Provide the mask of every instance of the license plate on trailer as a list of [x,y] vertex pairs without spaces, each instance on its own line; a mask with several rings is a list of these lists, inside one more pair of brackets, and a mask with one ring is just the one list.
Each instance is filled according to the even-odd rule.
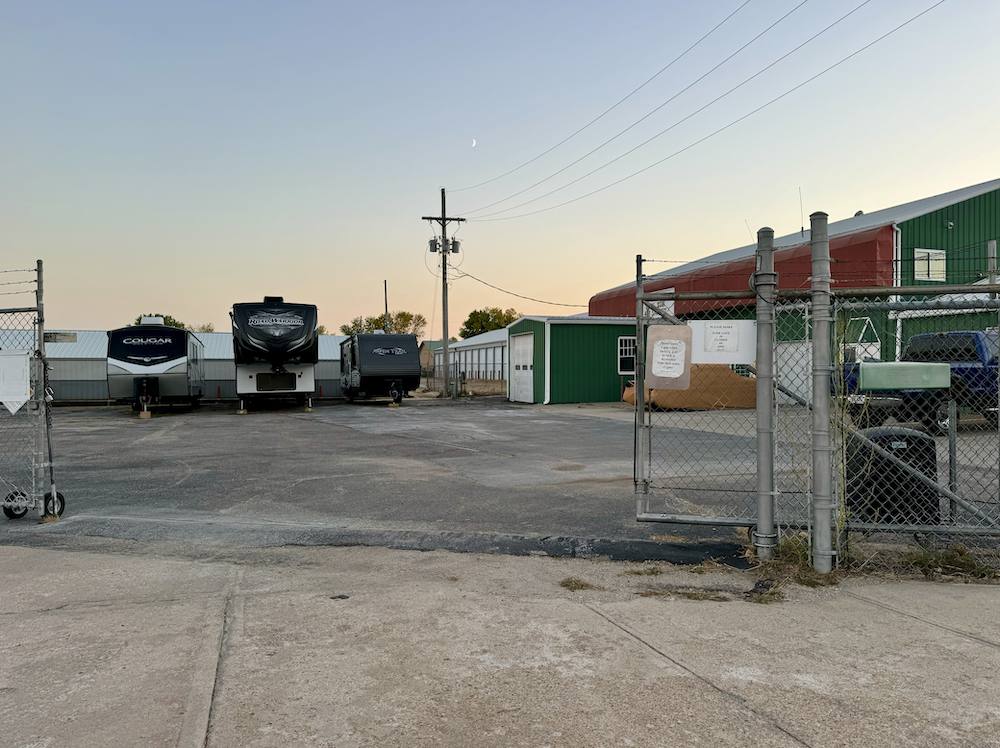
[[284,373],[280,374],[271,372],[257,373],[257,391],[262,392],[296,390],[296,375],[293,373]]

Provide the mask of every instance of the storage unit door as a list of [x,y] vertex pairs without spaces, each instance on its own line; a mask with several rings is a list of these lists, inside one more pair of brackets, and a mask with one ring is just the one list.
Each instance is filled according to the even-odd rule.
[[533,385],[534,381],[533,364],[533,333],[512,336],[513,352],[512,357],[513,361],[511,401],[530,403],[534,402]]

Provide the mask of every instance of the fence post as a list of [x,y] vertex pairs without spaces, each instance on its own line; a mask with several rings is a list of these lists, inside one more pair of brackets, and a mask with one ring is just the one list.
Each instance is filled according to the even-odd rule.
[[832,521],[834,505],[832,494],[832,455],[830,409],[831,400],[830,381],[832,370],[831,329],[830,258],[827,213],[817,212],[811,215],[812,305],[813,319],[812,342],[812,404],[813,424],[812,447],[813,481],[813,569],[822,574],[832,571],[834,553],[832,549]]
[[646,453],[644,385],[645,354],[643,316],[643,302],[641,298],[643,291],[642,255],[636,255],[636,339],[634,355],[635,393],[635,433],[634,456],[635,463],[634,474],[637,509],[637,515],[646,512],[645,496],[648,492],[648,481],[646,475]]
[[758,231],[756,271],[753,277],[753,284],[757,295],[756,304],[757,334],[756,365],[757,473],[757,530],[751,534],[758,558],[764,560],[772,559],[777,539],[774,522],[774,345],[774,296],[777,283],[777,275],[774,271],[773,244],[774,230],[766,227]]

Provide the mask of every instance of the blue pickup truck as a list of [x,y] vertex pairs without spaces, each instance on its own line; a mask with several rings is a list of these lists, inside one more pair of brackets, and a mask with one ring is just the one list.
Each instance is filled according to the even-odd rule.
[[908,340],[901,357],[901,361],[949,363],[951,373],[951,385],[949,389],[903,390],[863,392],[859,389],[859,364],[847,364],[834,373],[830,388],[835,397],[843,399],[854,424],[861,428],[879,426],[891,417],[900,422],[920,422],[929,433],[940,434],[947,426],[948,400],[954,399],[958,407],[981,413],[991,425],[997,426],[998,402],[998,349],[1000,345],[1000,334],[996,331],[959,331],[916,335]]

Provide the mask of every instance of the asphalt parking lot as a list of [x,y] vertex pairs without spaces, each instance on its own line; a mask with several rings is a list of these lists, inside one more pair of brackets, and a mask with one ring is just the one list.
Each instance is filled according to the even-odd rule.
[[0,539],[7,544],[54,544],[89,538],[171,540],[215,546],[348,545],[563,556],[601,555],[629,559],[657,558],[678,562],[738,557],[742,550],[736,529],[636,523],[632,476],[633,423],[619,408],[521,407],[498,397],[458,401],[409,399],[398,409],[381,402],[321,404],[311,414],[291,405],[237,416],[233,404],[208,405],[196,410],[164,411],[145,421],[121,407],[61,407],[54,410],[54,449],[59,490],[66,496],[67,510],[59,523],[40,524],[32,519],[0,523]]

